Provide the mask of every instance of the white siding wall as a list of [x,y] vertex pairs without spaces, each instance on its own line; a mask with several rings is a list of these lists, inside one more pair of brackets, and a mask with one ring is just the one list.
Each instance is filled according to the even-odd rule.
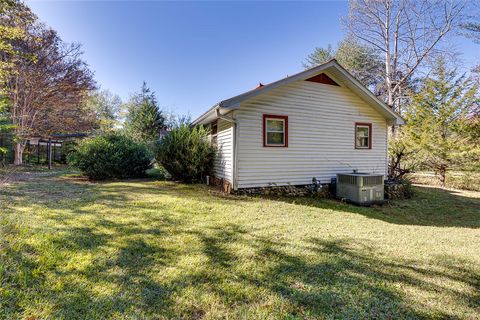
[[220,119],[218,119],[217,143],[218,147],[218,151],[214,167],[214,173],[216,177],[224,179],[232,183],[233,156],[233,124],[227,121]]
[[[386,174],[387,170],[387,124],[385,119],[356,95],[346,88],[304,81],[299,81],[273,90],[242,103],[236,117],[238,122],[237,188],[267,186],[271,183],[282,185],[288,184],[299,185],[311,183],[313,176],[323,183],[327,183],[336,173],[350,172],[354,169],[364,172]],[[289,126],[288,148],[271,147],[263,147],[262,114],[288,115]],[[354,140],[355,122],[372,122],[372,150],[354,149]]]

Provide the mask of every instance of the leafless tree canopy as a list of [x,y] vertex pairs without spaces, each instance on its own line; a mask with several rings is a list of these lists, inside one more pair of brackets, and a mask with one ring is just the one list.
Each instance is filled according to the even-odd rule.
[[460,22],[464,7],[464,2],[446,0],[442,1],[416,0],[351,0],[348,15],[344,21],[345,26],[354,37],[377,51],[384,57],[385,63],[384,73],[386,98],[387,103],[398,111],[398,99],[402,97],[404,87],[416,72],[433,56],[440,51],[439,44]]

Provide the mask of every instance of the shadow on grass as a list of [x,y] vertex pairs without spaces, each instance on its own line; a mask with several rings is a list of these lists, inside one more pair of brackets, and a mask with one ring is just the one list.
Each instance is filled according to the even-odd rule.
[[202,252],[206,255],[213,266],[218,266],[224,268],[230,267],[235,262],[236,256],[229,250],[227,248],[229,244],[234,243],[239,240],[241,236],[248,233],[236,224],[229,224],[221,227],[210,228],[210,232],[207,234],[199,230],[197,231],[190,231],[186,233],[195,235],[200,241],[202,245]]
[[[468,295],[452,290],[447,290],[440,285],[423,280],[423,274],[455,281],[474,288],[473,292],[479,292],[479,275],[468,269],[459,269],[455,266],[442,266],[444,271],[436,272],[400,261],[396,263],[386,262],[380,259],[366,246],[353,245],[347,240],[326,240],[315,238],[306,243],[304,249],[309,255],[297,255],[288,253],[288,244],[249,234],[234,224],[203,231],[198,230],[194,233],[202,244],[201,250],[210,261],[193,272],[188,272],[160,281],[151,275],[177,263],[178,253],[164,248],[152,245],[141,239],[133,239],[125,242],[113,258],[96,261],[85,270],[57,273],[57,277],[65,279],[60,289],[47,285],[45,274],[37,272],[41,267],[38,261],[28,258],[36,249],[24,247],[7,251],[6,255],[17,270],[2,270],[5,283],[15,283],[17,287],[10,290],[28,290],[36,294],[36,302],[52,304],[51,317],[74,319],[94,317],[104,317],[110,314],[150,317],[160,314],[165,316],[192,319],[200,318],[209,312],[209,306],[199,303],[193,295],[185,306],[179,306],[175,298],[190,290],[198,294],[215,293],[222,304],[235,317],[235,308],[242,308],[245,316],[249,316],[249,306],[259,305],[267,296],[274,301],[269,312],[284,317],[378,318],[417,319],[434,317],[455,319],[455,316],[422,305],[397,291],[395,285],[408,286],[414,290],[434,293],[440,291],[446,292],[457,304],[465,304],[474,310],[479,308],[478,294]],[[240,268],[245,261],[228,247],[237,242],[248,246],[254,251],[258,272],[251,272]],[[1,305],[5,312],[2,316],[15,316],[15,311],[23,309],[15,295],[10,295],[10,299],[2,299]],[[96,283],[113,283],[115,293],[100,296],[90,287]],[[86,244],[86,248],[69,247],[69,252],[91,248],[91,244]]]
[[[76,186],[67,181],[33,183],[12,191],[19,200],[56,210],[68,208],[68,215],[54,214],[50,219],[58,219],[62,224],[51,237],[41,238],[42,243],[35,246],[14,240],[23,232],[17,224],[8,229],[8,240],[0,240],[1,267],[0,318],[18,318],[26,309],[49,307],[47,317],[72,319],[116,317],[121,318],[154,318],[160,315],[170,318],[198,319],[207,315],[216,306],[232,318],[260,318],[255,314],[262,305],[262,312],[275,318],[456,318],[456,316],[426,302],[441,291],[441,300],[451,304],[451,310],[460,307],[467,311],[465,319],[480,312],[480,274],[466,262],[447,263],[451,257],[440,257],[427,266],[416,260],[391,261],[380,256],[365,240],[307,238],[294,248],[290,242],[262,235],[262,230],[248,230],[235,223],[220,224],[212,226],[190,224],[189,217],[174,216],[165,211],[159,216],[149,216],[148,212],[127,221],[120,221],[98,214],[94,205],[124,208],[128,201],[145,194],[190,199],[207,203],[213,199],[236,205],[253,200],[241,197],[212,198],[208,188],[173,184],[159,184],[136,181],[105,184],[80,184]],[[460,199],[452,194],[443,195],[443,190],[421,188],[414,203],[398,202],[389,207],[360,208],[331,201],[306,198],[277,200],[296,204],[355,213],[392,223],[403,224],[478,227],[474,222],[477,199]],[[193,236],[196,246],[190,247],[174,246],[173,239]],[[181,259],[204,256],[205,262],[190,268],[180,264]],[[89,259],[84,267],[66,267],[72,258],[85,255]],[[50,191],[57,195],[63,193],[67,199],[45,201],[36,195]],[[84,214],[96,217],[80,227],[70,225],[70,221]],[[449,213],[463,215],[460,222],[448,222]],[[448,207],[438,216],[438,200]],[[465,206],[463,213],[449,211],[459,205]],[[399,288],[405,288],[421,296],[409,296]],[[423,212],[415,212],[426,205],[434,206]],[[454,282],[456,286],[448,287],[443,282]],[[457,287],[469,288],[461,293]],[[151,204],[151,210],[158,210],[155,204]]]
[[[373,261],[368,256],[355,252],[348,248],[348,242],[344,240],[336,240],[328,241],[317,239],[312,239],[310,249],[323,259],[315,258],[308,260],[298,256],[287,254],[282,250],[265,241],[260,253],[268,259],[273,259],[277,262],[264,277],[257,278],[255,282],[264,284],[273,291],[290,301],[295,308],[292,314],[296,316],[311,316],[315,317],[327,315],[337,318],[420,318],[426,316],[412,309],[408,300],[390,286],[393,282],[381,267],[378,260]],[[409,281],[411,278],[405,277],[404,281]]]
[[216,189],[204,185],[186,184],[171,182],[157,182],[151,179],[137,179],[93,182],[77,177],[70,177],[70,174],[65,174],[61,171],[55,171],[46,176],[40,175],[34,172],[28,179],[20,179],[10,186],[0,190],[0,195],[13,200],[19,200],[28,199],[29,204],[36,204],[45,206],[51,209],[78,209],[78,200],[87,203],[105,204],[115,208],[124,206],[126,201],[138,198],[139,195],[168,196],[173,198],[203,201],[210,201],[214,196],[216,201],[236,202],[251,201],[249,197],[241,197],[225,194]]
[[[173,235],[165,229],[175,225],[174,219],[166,219],[161,222],[152,220],[149,226],[144,226],[140,223],[119,223],[100,218],[86,227],[63,227],[40,238],[40,242],[30,245],[16,239],[23,231],[17,226],[9,226],[6,236],[0,243],[0,319],[21,318],[25,310],[48,309],[47,315],[27,313],[27,318],[82,319],[96,319],[105,318],[113,314],[125,314],[131,317],[142,317],[151,316],[165,312],[174,315],[174,304],[171,298],[172,290],[168,285],[157,282],[154,276],[167,267],[173,267],[180,255],[175,249],[163,247],[153,240]],[[104,290],[109,290],[107,294],[98,294]],[[71,264],[79,259],[79,265]]]
[[[55,271],[57,266],[52,267],[63,284],[59,290],[47,282],[47,273],[37,260],[28,258],[38,253],[32,248],[21,247],[15,252],[6,252],[10,265],[14,265],[15,270],[3,270],[4,282],[21,286],[12,290],[28,289],[31,299],[52,305],[51,316],[55,318],[79,319],[87,317],[104,317],[112,313],[149,318],[157,314],[187,319],[200,318],[210,311],[210,307],[197,301],[198,297],[214,293],[219,301],[233,317],[241,315],[236,313],[239,307],[248,318],[250,312],[249,308],[260,304],[265,299],[273,300],[268,313],[289,317],[374,318],[454,318],[456,317],[418,302],[398,291],[398,286],[429,294],[441,292],[449,298],[451,303],[466,306],[474,310],[480,308],[478,294],[467,294],[443,287],[441,283],[430,281],[432,277],[456,282],[473,288],[472,292],[480,292],[480,275],[467,268],[461,269],[456,265],[446,266],[438,262],[432,268],[441,270],[433,271],[425,267],[417,267],[415,261],[386,262],[380,258],[365,244],[352,243],[346,239],[338,240],[310,239],[298,254],[289,253],[289,244],[249,233],[233,223],[216,228],[195,230],[179,229],[178,234],[195,235],[201,244],[200,251],[189,254],[203,253],[209,261],[193,271],[186,272],[160,280],[155,275],[175,266],[184,253],[157,245],[152,245],[138,234],[123,241],[113,257],[100,258],[92,262],[85,270]],[[84,241],[91,229],[74,229],[54,242],[67,243],[64,248],[70,255],[85,250],[93,250],[94,245],[115,246],[98,240]],[[0,304],[14,316],[16,310],[23,310],[15,294]],[[114,286],[112,294],[100,295],[92,289],[99,283],[108,283]],[[236,244],[242,244],[254,253],[254,257],[246,258],[231,248]],[[251,259],[255,259],[256,272],[241,267]],[[177,299],[189,291],[193,292],[182,305]],[[72,235],[79,232],[88,233],[79,237]],[[22,300],[23,305],[28,301]]]
[[397,200],[383,206],[361,207],[350,204],[342,203],[336,200],[309,198],[306,197],[302,198],[268,198],[276,201],[280,201],[292,204],[358,214],[365,216],[369,218],[381,220],[390,223],[402,225],[434,226],[439,227],[457,227],[480,228],[480,198],[466,197],[455,191],[418,186],[414,188],[416,192],[414,199],[401,200]]
[[[293,204],[359,214],[370,218],[401,225],[433,226],[440,227],[455,227],[480,228],[480,198],[466,197],[456,191],[419,186],[415,187],[416,193],[414,199],[392,201],[389,205],[366,207],[359,207],[333,200],[304,197],[296,198],[286,197],[274,198],[268,197],[268,199]],[[150,181],[137,181],[133,182],[121,182],[113,184],[99,184],[94,186],[95,193],[92,194],[96,203],[103,203],[115,207],[130,199],[143,195],[167,196],[179,199],[193,200],[208,203],[213,197],[216,204],[220,203],[227,204],[235,203],[239,205],[256,200],[252,198],[241,196],[225,195],[215,189],[200,185],[186,185],[175,183],[157,183]]]
[[55,236],[52,242],[55,246],[64,250],[73,251],[87,250],[86,251],[97,249],[96,248],[106,244],[109,238],[104,234],[97,231],[91,227],[69,227],[68,229],[64,229],[64,235],[59,236]]

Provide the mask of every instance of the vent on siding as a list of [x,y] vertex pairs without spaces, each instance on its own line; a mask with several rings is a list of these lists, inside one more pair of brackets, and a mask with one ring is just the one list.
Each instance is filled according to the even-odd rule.
[[338,84],[327,75],[323,73],[320,74],[304,80],[307,81],[319,83],[337,86],[339,86]]

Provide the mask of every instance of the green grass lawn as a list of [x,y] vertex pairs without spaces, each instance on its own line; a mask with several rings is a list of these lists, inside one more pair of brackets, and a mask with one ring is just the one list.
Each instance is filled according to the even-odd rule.
[[130,181],[90,183],[63,169],[52,173],[41,170],[33,173],[20,172],[8,186],[0,186],[0,319],[180,319],[264,319],[425,318],[478,319],[480,314],[480,193],[448,191],[418,186],[415,200],[399,201],[383,207],[361,208],[330,200],[298,199],[267,199],[227,196],[205,186],[153,181]]

